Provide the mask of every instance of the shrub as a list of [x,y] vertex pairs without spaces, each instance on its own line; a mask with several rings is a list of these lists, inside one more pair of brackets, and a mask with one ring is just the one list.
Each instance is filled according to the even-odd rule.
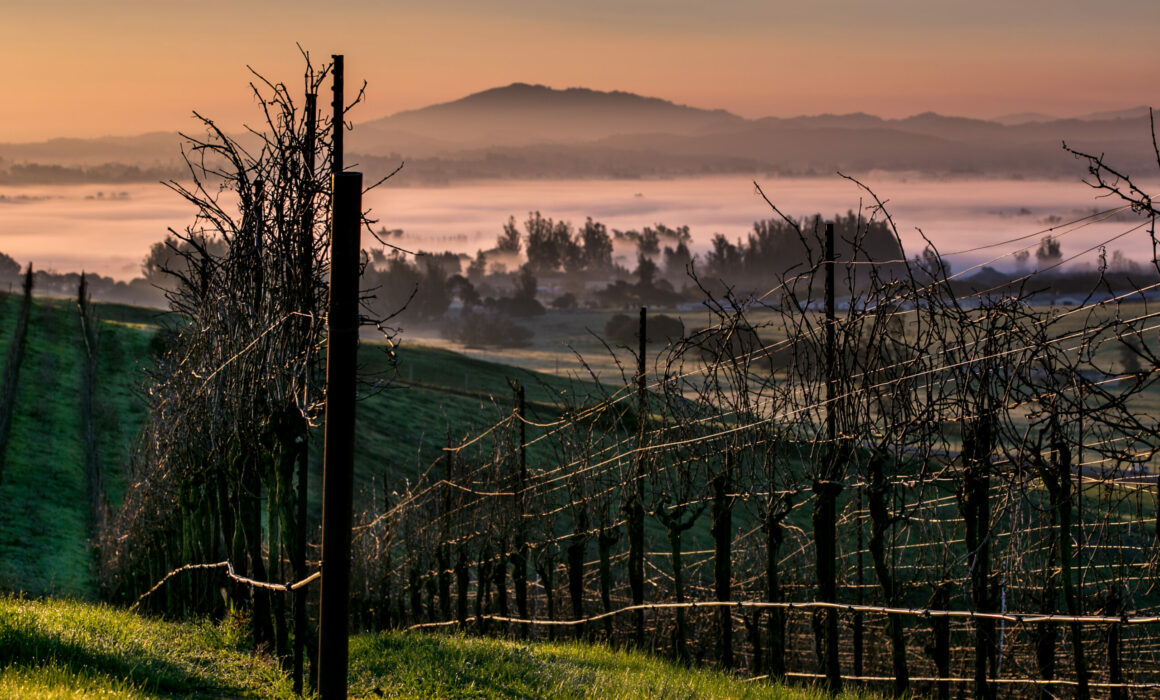
[[[684,329],[683,322],[678,318],[661,314],[647,318],[647,337],[646,342],[651,343],[663,342],[669,344],[681,340],[684,335]],[[615,314],[606,322],[603,333],[606,339],[619,344],[634,346],[639,342],[638,328],[640,319],[623,314]]]
[[466,310],[459,315],[450,319],[443,325],[441,333],[445,338],[471,346],[524,347],[530,345],[534,334],[531,330],[505,315],[490,311]]

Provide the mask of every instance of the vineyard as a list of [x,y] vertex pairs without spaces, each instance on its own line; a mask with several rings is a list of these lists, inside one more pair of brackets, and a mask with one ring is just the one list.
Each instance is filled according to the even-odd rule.
[[[442,351],[364,345],[359,364],[369,383],[360,402],[352,607],[361,629],[454,630],[524,639],[604,640],[753,676],[950,696],[968,692],[1132,695],[1154,690],[1160,604],[1153,589],[1157,534],[1153,317],[1147,289],[1096,294],[1081,306],[1038,307],[1009,289],[965,299],[929,269],[902,260],[859,266],[821,261],[815,271],[843,270],[845,303],[821,310],[802,301],[819,282],[807,273],[785,281],[760,303],[708,299],[716,322],[675,342],[653,341],[642,309],[638,347],[609,347],[603,370],[566,379],[495,366]],[[5,509],[5,550],[11,589],[135,601],[155,611],[215,612],[222,600],[207,594],[227,581],[225,567],[166,572],[223,559],[211,538],[182,556],[151,561],[141,577],[112,589],[83,549],[84,531],[102,532],[124,498],[135,433],[145,420],[145,406],[131,388],[159,342],[154,312],[49,300],[32,303],[12,294],[4,302],[9,374],[19,380],[5,386],[6,424],[4,494],[25,510]],[[190,541],[199,520],[177,516],[154,542]],[[267,613],[277,639],[292,640],[290,605],[273,604]],[[55,429],[52,452],[25,466],[43,429]],[[264,542],[262,555],[273,571],[293,571],[293,563]],[[30,387],[54,381],[51,402],[36,401]],[[53,465],[84,465],[84,473],[45,475]],[[318,495],[307,494],[307,523],[317,522]],[[255,589],[237,584],[232,592],[246,602]],[[320,454],[309,456],[316,482]]]
[[[391,320],[414,299],[376,299],[357,233],[371,225],[361,207],[362,175],[343,170],[341,56],[307,72],[304,106],[283,85],[255,80],[267,128],[246,147],[204,118],[205,137],[185,137],[191,180],[167,184],[195,208],[194,223],[166,239],[169,313],[160,319],[117,307],[95,314],[81,277],[76,301],[33,301],[31,268],[21,297],[7,296],[0,308],[7,356],[0,396],[0,557],[10,590],[103,599],[162,616],[240,619],[254,648],[278,661],[299,693],[335,651],[321,640],[339,640],[342,675],[317,684],[323,697],[346,695],[347,629],[394,634],[416,630],[528,641],[597,641],[751,679],[906,696],[1144,697],[1160,690],[1160,552],[1158,268],[1109,268],[1106,247],[1125,235],[1156,235],[1153,200],[1097,157],[1076,153],[1113,205],[994,246],[908,255],[884,202],[860,183],[869,206],[829,220],[788,218],[773,204],[748,246],[787,261],[786,269],[745,270],[746,288],[724,275],[701,277],[691,256],[686,271],[702,293],[701,322],[678,333],[642,306],[631,343],[601,340],[602,351],[550,376],[408,346]],[[984,285],[949,263],[985,250],[1023,272]],[[1123,233],[1064,259],[1059,242],[1095,221],[1124,221]],[[322,463],[328,487],[354,488],[355,522],[328,526]],[[1069,265],[1086,263],[1088,292],[1056,304]],[[335,77],[334,117],[318,120],[315,101],[327,77]],[[354,460],[342,483],[331,481],[333,451]],[[531,268],[521,268],[524,306],[538,305]],[[326,559],[323,549],[349,535],[351,550]],[[341,580],[337,609],[318,590]],[[338,401],[359,393],[356,413]]]
[[[716,322],[674,343],[652,342],[642,309],[638,348],[609,348],[613,364],[626,359],[619,382],[605,371],[567,381],[522,373],[506,377],[473,367],[475,387],[462,387],[450,354],[399,350],[395,383],[359,408],[360,513],[354,531],[352,614],[361,629],[457,630],[525,639],[589,639],[653,650],[683,663],[710,664],[755,677],[944,696],[977,693],[1123,696],[1154,689],[1160,604],[1152,587],[1156,557],[1154,318],[1147,288],[1095,294],[1081,306],[1041,307],[1020,295],[1047,277],[961,299],[940,272],[906,260],[864,261],[853,244],[846,257],[785,280],[759,301],[707,300]],[[226,559],[193,504],[186,500],[155,542],[186,542],[185,555],[151,561],[141,577],[112,589],[155,610],[214,610],[212,591],[225,579],[227,567],[181,570]],[[290,613],[274,591],[265,614],[270,638],[290,645]],[[842,310],[812,307],[828,269],[843,271]],[[261,554],[270,571],[293,571],[293,562],[265,543]],[[380,352],[364,357],[364,370],[382,379],[392,363]],[[439,382],[440,403],[408,395],[432,389],[423,379]],[[392,450],[372,426],[395,427]]]
[[1099,294],[1078,307],[1036,308],[1019,294],[1047,277],[970,298],[956,298],[938,272],[901,261],[858,260],[858,253],[839,266],[847,283],[843,314],[811,310],[807,302],[827,264],[778,285],[759,304],[709,300],[718,322],[706,330],[658,349],[640,344],[635,382],[587,384],[553,410],[528,405],[516,386],[511,412],[485,430],[461,435],[451,424],[446,450],[417,478],[375,490],[356,530],[356,593],[360,619],[366,627],[455,628],[518,637],[603,639],[652,649],[686,663],[712,663],[753,676],[823,681],[834,690],[851,681],[894,692],[1076,695],[1154,691],[1157,647],[1155,434],[1154,319],[1146,290]]

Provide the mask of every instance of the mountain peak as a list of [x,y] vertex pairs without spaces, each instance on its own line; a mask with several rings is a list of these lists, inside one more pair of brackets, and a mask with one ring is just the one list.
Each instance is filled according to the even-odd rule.
[[688,114],[708,114],[727,117],[741,122],[741,118],[720,109],[708,110],[677,104],[667,100],[619,90],[603,91],[585,87],[554,88],[546,85],[521,82],[514,82],[509,85],[482,90],[453,101],[398,113],[386,119],[394,119],[413,114],[425,114],[467,107],[487,107],[493,109],[583,109],[597,111],[613,109],[649,109],[657,111],[684,112]]
[[706,110],[623,91],[603,91],[582,87],[559,89],[544,85],[515,82],[508,85],[480,91],[453,101],[399,113],[360,125],[373,131],[402,133],[451,145],[470,146],[497,146],[521,143],[559,143],[597,140],[611,136],[647,133],[694,134],[729,129],[747,120],[723,110]]

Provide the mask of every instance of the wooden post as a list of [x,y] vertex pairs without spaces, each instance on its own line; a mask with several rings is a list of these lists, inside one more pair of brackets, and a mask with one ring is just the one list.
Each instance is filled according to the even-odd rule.
[[[645,459],[643,449],[647,412],[646,369],[647,307],[641,307],[639,325],[639,348],[637,382],[638,400],[638,435],[633,486],[625,507],[626,525],[629,542],[628,575],[633,606],[642,606],[644,597],[644,536],[643,483]],[[638,607],[633,613],[634,642],[638,648],[644,645],[644,611]]]
[[[824,458],[822,478],[814,480],[813,488],[815,495],[813,519],[815,539],[815,562],[819,599],[824,602],[836,603],[836,533],[837,497],[842,489],[840,463],[844,455],[838,448],[837,412],[836,407],[838,366],[836,344],[835,281],[835,258],[834,225],[830,222],[826,227],[824,258],[825,290],[826,419],[828,447]],[[840,693],[842,685],[838,644],[838,610],[828,607],[821,614],[823,620],[819,630],[821,637],[822,658],[827,690],[834,695]]]
[[[526,453],[527,441],[525,414],[526,407],[525,398],[525,389],[522,383],[513,382],[516,402],[516,419],[519,425],[519,438],[517,500],[517,522],[515,530],[515,541],[511,558],[514,593],[518,617],[528,620],[527,577],[528,545],[525,524],[526,509],[527,467]],[[530,633],[529,625],[523,623],[518,630],[520,637],[526,639]]]
[[[860,484],[857,489],[855,522],[856,526],[856,581],[857,585],[855,597],[857,606],[864,603],[863,587],[864,583],[863,528],[863,488]],[[853,613],[852,633],[853,637],[853,672],[855,676],[863,676],[864,634],[864,625],[863,614],[860,610]]]
[[824,249],[824,278],[825,352],[827,365],[826,370],[826,423],[828,438],[833,443],[837,437],[837,414],[833,405],[837,392],[836,388],[837,376],[835,282],[835,266],[836,258],[834,225],[829,222],[826,226]]
[[439,597],[439,620],[446,621],[451,620],[451,566],[450,555],[451,547],[449,543],[452,536],[451,521],[453,514],[453,502],[452,485],[454,481],[454,453],[451,442],[450,427],[448,426],[444,459],[445,470],[444,483],[441,490],[437,517],[440,524],[437,531],[441,540],[436,549],[438,593]]
[[[1117,685],[1124,683],[1120,652],[1121,640],[1121,624],[1112,622],[1107,629],[1107,657],[1109,673],[1109,683]],[[1108,593],[1104,614],[1110,616],[1122,615],[1124,610],[1122,596],[1120,592],[1113,583]],[[1124,688],[1114,687],[1110,691],[1110,700],[1124,700],[1129,696]]]
[[[949,618],[940,616],[932,618],[931,623],[934,640],[932,657],[934,661],[938,678],[943,679],[950,679],[950,644],[951,640]],[[931,602],[931,608],[939,610],[950,610],[950,597],[952,582],[944,579],[936,586]],[[937,685],[937,695],[940,700],[950,700],[950,682],[946,680],[940,680]]]
[[[711,481],[713,496],[711,515],[711,532],[714,542],[714,575],[715,597],[718,602],[728,602],[731,598],[731,586],[732,570],[731,566],[732,510],[733,505],[730,493],[732,486],[733,456],[726,445],[724,457],[724,467]],[[732,633],[732,610],[727,606],[720,606],[718,610],[719,640],[719,657],[722,668],[733,669],[734,663]]]
[[318,693],[322,700],[345,700],[347,688],[350,546],[351,540],[356,378],[359,321],[358,308],[362,173],[341,173],[341,118],[343,107],[342,84],[342,56],[335,56],[334,92],[335,140],[334,171],[332,178],[331,274],[327,324],[327,382],[324,435],[322,546],[319,639]]
[[11,421],[14,410],[17,385],[27,334],[32,298],[33,280],[34,280],[32,264],[29,263],[24,278],[22,300],[16,324],[8,350],[7,361],[4,370],[3,384],[0,388],[0,483],[2,483],[6,464],[6,451],[9,437]]

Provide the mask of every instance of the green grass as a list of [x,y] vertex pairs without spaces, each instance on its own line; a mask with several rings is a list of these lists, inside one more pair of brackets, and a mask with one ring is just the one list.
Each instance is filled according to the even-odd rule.
[[[352,638],[350,690],[357,697],[446,698],[713,698],[806,700],[827,697],[818,690],[782,687],[759,681],[753,683],[720,672],[687,668],[640,653],[615,650],[602,646],[571,642],[529,644],[510,640],[391,632]],[[843,698],[870,697],[844,693]]]
[[89,541],[89,508],[83,462],[84,450],[80,432],[80,360],[76,345],[81,342],[76,314],[67,312],[75,306],[60,300],[38,300],[31,310],[28,337],[21,369],[0,500],[0,583],[6,588],[26,591],[34,595],[57,594],[92,598],[95,594],[95,576]]
[[289,680],[271,659],[255,655],[245,646],[242,625],[234,620],[218,624],[207,622],[163,622],[109,607],[64,600],[31,601],[6,597],[0,600],[0,697],[77,698],[99,697],[148,698],[177,695],[193,697],[246,696],[272,698],[293,698]]
[[158,328],[142,321],[124,319],[118,308],[101,305],[95,307],[98,332],[98,363],[94,402],[95,406],[94,427],[98,440],[97,445],[110,509],[114,509],[120,504],[125,490],[126,470],[138,432],[146,417],[147,408],[139,392],[144,378],[143,370],[151,362],[150,343]]
[[[144,617],[119,609],[73,601],[0,598],[0,696],[7,698],[293,697],[290,680],[273,659],[252,653],[245,645],[244,623],[240,620],[171,622]],[[749,682],[714,671],[688,669],[649,656],[578,643],[523,643],[505,640],[395,632],[355,636],[351,641],[350,694],[357,698],[762,698],[792,700],[820,700],[824,695],[815,690],[777,687],[764,682]]]
[[[383,388],[373,388],[368,384],[356,409],[359,428],[356,435],[355,466],[356,482],[365,489],[374,482],[380,485],[383,473],[388,474],[393,487],[407,477],[413,484],[418,475],[441,459],[450,428],[453,443],[482,432],[513,411],[514,396],[510,381],[515,380],[524,384],[529,419],[545,423],[559,419],[563,395],[594,401],[598,392],[595,385],[567,380],[511,366],[493,363],[437,348],[405,345],[397,350],[395,367],[390,366],[383,344],[364,343],[360,347],[359,372],[367,380],[383,379]],[[543,441],[529,450],[529,464],[547,464],[552,457]],[[542,431],[530,426],[527,437],[532,441]],[[313,481],[320,484],[321,474],[317,464]],[[321,447],[321,430],[314,439],[315,447]]]
[[19,313],[21,295],[0,292],[0,363],[6,362],[9,345]]
[[[0,486],[0,587],[36,595],[64,595],[92,599],[96,594],[90,537],[89,508],[80,412],[81,362],[80,345],[82,340],[75,302],[61,299],[36,299],[31,309],[27,342],[21,369],[3,482]],[[135,390],[143,379],[140,369],[149,359],[149,342],[156,328],[148,324],[157,312],[110,305],[97,305],[99,354],[94,420],[111,508],[117,506],[124,491],[126,467],[134,438],[145,415],[145,405]],[[14,296],[5,297],[0,327],[6,345],[15,319]]]

